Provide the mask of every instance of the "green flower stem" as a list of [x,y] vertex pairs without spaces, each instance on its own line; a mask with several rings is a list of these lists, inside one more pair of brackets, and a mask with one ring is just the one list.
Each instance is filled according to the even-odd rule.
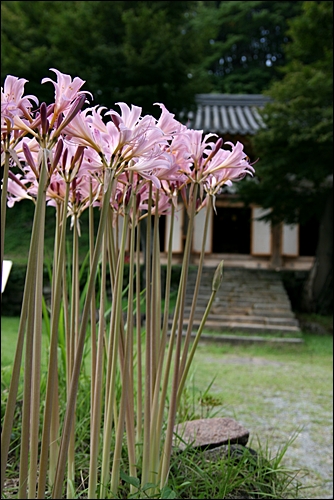
[[[106,415],[104,423],[104,433],[101,472],[101,490],[100,497],[105,499],[107,490],[107,485],[109,477],[110,453],[111,442],[112,418],[114,407],[116,383],[117,353],[119,352],[120,328],[122,317],[122,292],[124,269],[124,256],[127,233],[129,214],[125,214],[124,219],[122,237],[117,267],[115,285],[112,306],[112,313],[110,329],[114,331],[113,338],[113,346],[110,342],[111,353],[109,350],[108,363],[112,363],[111,368],[111,375],[109,387],[107,386],[106,391],[109,391],[108,401]],[[116,438],[114,457],[114,462],[112,466],[111,487],[112,492],[117,489],[119,473],[119,465],[121,449],[119,449],[119,443]],[[117,423],[115,422],[116,435],[123,434],[122,428],[124,425],[124,420],[119,417]]]
[[33,362],[32,358],[33,350],[34,311],[35,293],[35,288],[33,288],[30,297],[27,322],[26,343],[24,366],[24,384],[23,399],[22,422],[20,454],[19,479],[19,498],[23,499],[27,498],[27,484],[28,478],[29,456],[30,421],[31,403],[32,366]]
[[188,321],[188,325],[186,334],[183,346],[183,350],[180,365],[179,379],[181,378],[185,367],[190,342],[194,319],[196,309],[196,305],[199,291],[203,267],[205,252],[205,248],[206,244],[208,227],[212,208],[212,199],[209,195],[206,210],[206,214],[204,228],[203,233],[202,244],[199,263],[197,273],[197,277],[194,291],[193,296],[192,305]]
[[[167,260],[166,278],[165,289],[165,305],[164,309],[163,330],[163,339],[164,337],[166,342],[167,338],[167,333],[169,321],[169,316],[170,294],[171,284],[172,262],[172,237],[174,229],[175,207],[172,203],[171,212],[171,216],[170,233],[168,245]],[[164,358],[165,346],[166,345],[162,345],[160,351],[160,358],[163,363]]]
[[80,369],[81,365],[89,313],[91,297],[92,292],[95,285],[95,279],[102,243],[102,239],[105,228],[110,200],[113,179],[110,179],[104,194],[98,231],[96,239],[94,254],[89,280],[85,302],[82,315],[76,354],[73,370],[71,385],[67,400],[67,405],[62,435],[56,474],[52,497],[57,499],[61,498],[62,490],[62,486],[66,464],[66,459],[71,427],[73,419],[78,387]]
[[[3,173],[3,178],[1,196],[1,266],[0,270],[1,274],[1,290],[2,288],[3,267],[4,251],[5,231],[6,219],[7,197],[7,191],[9,171],[9,162],[10,154],[8,150],[8,139],[6,139],[4,147],[5,151],[5,157]],[[2,296],[2,290],[1,292],[1,298]]]
[[216,291],[212,291],[205,311],[203,316],[191,349],[189,355],[185,368],[182,374],[181,379],[179,383],[177,398],[177,403],[179,404],[182,393],[189,370],[200,338],[202,332],[216,294]]
[[[38,371],[34,373],[37,378],[33,383],[33,349],[35,341],[34,337],[38,328],[36,324],[36,318],[40,321],[39,326],[41,329],[42,303],[42,283],[38,284],[38,279],[43,280],[43,259],[44,237],[45,215],[45,206],[47,182],[47,153],[44,149],[41,163],[38,196],[40,200],[38,219],[39,224],[38,231],[38,236],[34,245],[33,252],[30,256],[34,270],[32,282],[33,282],[29,299],[29,304],[27,321],[26,342],[26,351],[24,369],[24,382],[21,441],[19,483],[19,498],[26,498],[27,494],[27,484],[28,474],[30,480],[34,482],[30,487],[35,488],[37,464],[33,462],[30,476],[29,463],[29,449],[31,425],[30,426],[32,406],[32,389],[33,387],[35,397],[39,389]],[[33,424],[34,434],[36,433],[36,416],[38,416],[35,411]],[[38,288],[40,292],[39,301],[37,304],[36,297]],[[37,456],[33,448],[33,460],[37,461]],[[42,270],[37,269],[39,265],[42,266]],[[37,334],[41,336],[41,331]]]
[[18,337],[8,397],[1,435],[1,493],[3,490],[7,461],[14,416],[18,388],[20,377],[20,370],[21,366],[26,324],[31,294],[33,289],[34,281],[36,274],[36,259],[33,258],[37,250],[40,237],[41,219],[42,213],[43,195],[44,184],[46,180],[46,173],[45,169],[41,169],[41,176],[39,184],[39,188],[35,210],[31,238],[28,260],[26,275],[18,333]]
[[180,359],[183,325],[183,319],[187,280],[193,231],[195,213],[198,188],[198,184],[196,182],[190,202],[190,212],[188,224],[188,228],[183,260],[181,276],[179,288],[178,300],[180,296],[180,308],[178,314],[178,332],[176,340],[176,345],[174,358],[173,375],[169,409],[168,416],[166,435],[163,454],[161,468],[161,472],[159,476],[160,488],[164,487],[166,483],[169,471],[170,459],[172,444],[173,432],[177,407],[176,406]]
[[[159,228],[159,214],[157,209],[159,200],[159,193],[157,191],[155,203],[156,210],[154,216],[153,245],[152,268],[152,306],[150,310],[150,322],[152,326],[151,345],[151,363],[152,393],[151,422],[152,424],[152,417],[156,412],[154,405],[154,390],[158,382],[157,380],[160,346],[162,340],[160,336],[161,332],[161,276],[160,253]],[[156,465],[156,454],[159,450],[160,440],[158,439],[156,426],[151,427],[150,433],[149,472],[149,482],[155,483],[158,469]],[[150,489],[146,492],[150,495]],[[155,467],[151,465],[154,463]]]
[[[117,271],[120,261],[118,245],[119,224],[118,223],[118,214],[114,213],[110,207],[109,214],[109,218],[108,222],[109,226],[108,235],[108,256],[111,284],[112,297],[117,297]],[[109,339],[105,338],[105,345],[108,346],[106,350],[106,360],[107,369],[105,386],[110,388],[111,380],[111,374],[115,365],[111,360],[113,355],[117,360],[117,351],[113,350],[115,339],[114,339],[116,332],[120,336],[117,340],[117,345],[121,361],[121,365],[123,368],[124,358],[124,354],[123,349],[124,345],[122,325],[122,314],[120,320],[119,329],[115,328],[115,319],[116,309],[112,304],[111,311],[109,333]],[[118,412],[115,398],[113,403],[114,419],[114,425],[116,426],[118,419]],[[106,389],[105,396],[105,408],[108,408],[109,391]]]
[[[117,237],[114,239],[114,219],[115,215],[110,208],[108,215],[107,228],[108,229],[107,233],[108,237],[107,244],[108,259],[111,284],[112,300],[115,293],[115,281],[117,257],[116,256],[115,241],[118,237],[118,233],[116,231]],[[109,340],[105,335],[106,356],[107,364],[106,383],[106,387],[109,387],[111,375],[112,367],[112,363],[108,362],[109,353],[113,352],[112,351],[112,347],[114,340],[114,335],[115,331],[112,327],[112,309],[111,309],[109,333]],[[108,405],[108,399],[109,393],[106,389],[105,396],[105,409]]]
[[[128,301],[127,324],[124,360],[122,375],[122,390],[120,404],[118,423],[116,430],[116,439],[114,451],[111,480],[111,492],[116,495],[119,481],[121,456],[125,417],[127,422],[127,434],[130,474],[136,476],[135,455],[134,428],[132,428],[134,415],[133,408],[133,391],[131,391],[133,376],[132,372],[133,364],[133,293],[134,265],[133,261],[134,251],[135,231],[133,227],[131,232],[130,247],[129,283],[128,294]],[[122,244],[120,256],[124,255],[123,250],[123,242],[125,244],[127,232],[126,230],[124,242],[122,238]],[[135,208],[135,196],[132,196],[132,208]],[[131,486],[131,493],[137,490]],[[124,220],[124,229],[128,226]],[[124,216],[128,219],[128,213]],[[121,275],[123,277],[123,269]],[[132,403],[130,407],[130,400]],[[122,260],[124,264],[124,258]]]
[[146,235],[146,318],[145,354],[145,369],[144,392],[144,419],[142,472],[142,479],[141,483],[142,487],[147,483],[149,478],[150,448],[150,429],[151,409],[152,397],[151,348],[151,263],[151,218],[152,196],[152,183],[150,183],[147,214]]
[[[77,342],[78,338],[79,316],[79,303],[80,299],[79,278],[79,270],[78,231],[78,225],[79,221],[76,211],[73,216],[73,240],[72,263],[72,272],[71,281],[72,285],[71,302],[71,317],[70,340],[70,351],[66,353],[70,356],[68,360],[69,368],[68,372],[70,376],[67,381],[67,390],[69,391],[73,368]],[[68,463],[67,486],[67,498],[71,499],[74,498],[75,492],[74,486],[75,476],[75,410],[74,408],[73,422],[70,436],[68,452]]]
[[[116,381],[116,372],[112,375],[113,370],[116,370],[117,362],[117,349],[119,352],[121,367],[123,370],[124,356],[124,351],[123,347],[124,341],[124,336],[122,320],[123,320],[122,315],[120,315],[120,322],[117,329],[115,326],[115,319],[116,309],[114,304],[111,309],[111,314],[109,332],[109,339],[106,338],[105,345],[109,347],[106,350],[106,359],[107,371],[105,384],[106,388],[105,395],[105,411],[107,412],[109,401],[109,396],[110,392],[107,388],[115,387]],[[112,297],[117,297],[117,281],[118,271],[117,271],[120,261],[120,257],[117,255],[119,250],[118,247],[118,215],[112,212],[110,207],[109,214],[109,227],[113,228],[115,222],[115,227],[116,237],[113,230],[111,228],[108,232],[108,255],[110,274],[112,289]],[[115,391],[112,391],[113,401],[110,408],[114,415],[113,416],[114,427],[117,428],[118,416],[117,402],[116,400]],[[115,339],[116,333],[118,337],[116,341]],[[112,376],[114,381],[112,384],[111,380]],[[116,349],[114,349],[114,345],[116,345]],[[115,221],[113,219],[117,217]]]
[[150,432],[152,441],[151,448],[150,460],[151,482],[155,483],[157,474],[159,467],[159,454],[161,443],[162,424],[165,405],[165,394],[167,390],[167,383],[164,389],[159,403],[161,380],[163,367],[165,356],[165,352],[167,341],[167,334],[169,318],[170,285],[171,281],[172,261],[172,239],[174,224],[175,208],[172,204],[170,231],[169,234],[167,260],[167,265],[165,291],[165,305],[163,325],[161,335],[160,350],[159,354],[152,407],[151,430]]
[[[134,299],[134,287],[135,251],[136,226],[136,196],[132,195],[132,222],[130,240],[129,280],[128,303],[127,326],[127,339],[129,339],[129,363],[124,365],[128,367],[130,372],[129,375],[129,387],[127,401],[126,426],[126,432],[128,448],[129,466],[129,472],[131,477],[137,477],[135,437],[135,407],[134,402],[135,398],[134,393],[134,326],[134,313],[133,309]],[[138,490],[132,485],[130,485],[130,492],[133,494]]]
[[[55,379],[54,403],[55,408],[51,415],[50,436],[49,465],[49,476],[48,480],[50,485],[52,485],[54,480],[54,473],[56,468],[56,464],[59,450],[58,437],[59,439],[59,411],[58,388],[58,374],[56,374]],[[58,254],[60,247],[62,213],[63,205],[59,201],[56,206],[56,222],[54,243],[53,262],[53,270],[57,269],[59,255]],[[51,280],[52,289],[51,296],[55,296],[55,280]],[[65,313],[67,310],[65,303],[65,299],[66,293],[63,289]],[[65,290],[66,279],[66,275],[63,281]],[[68,317],[66,313],[64,318]],[[65,271],[65,264],[63,267]],[[66,323],[65,328],[66,330]]]
[[[69,183],[66,183],[66,187],[63,206],[60,238],[59,243],[59,252],[57,262],[57,266],[54,272],[55,283],[52,287],[53,294],[51,298],[51,322],[50,345],[48,372],[43,423],[40,462],[39,480],[37,498],[45,498],[45,493],[50,442],[51,423],[56,421],[58,409],[54,403],[58,401],[58,396],[55,396],[55,391],[57,387],[58,349],[58,336],[59,318],[61,306],[61,300],[63,272],[65,257],[66,222],[69,193]],[[49,477],[55,477],[55,473],[53,468],[55,464],[55,456],[50,460],[49,473]],[[55,446],[52,451],[56,452]]]
[[142,443],[142,350],[141,327],[141,277],[140,254],[140,235],[141,225],[140,220],[138,220],[137,227],[136,257],[136,330],[137,366],[137,406],[136,411],[137,415],[136,438],[137,449],[140,449],[139,445]]
[[[95,499],[97,494],[97,465],[99,446],[99,441],[102,407],[101,409],[102,397],[103,356],[103,342],[105,327],[105,320],[104,316],[106,296],[106,275],[107,253],[107,234],[105,233],[103,237],[102,250],[101,275],[100,300],[99,321],[98,340],[97,353],[95,367],[94,380],[95,382],[93,390],[94,397],[92,402],[91,419],[90,444],[90,458],[89,473],[88,498]],[[110,229],[107,225],[107,232]]]
[[[38,225],[34,223],[32,233],[29,254],[22,304],[16,349],[11,378],[5,414],[2,428],[1,439],[1,496],[2,494],[6,473],[7,461],[14,416],[18,386],[19,386],[21,365],[26,324],[31,293],[33,288],[34,269],[32,256],[37,243],[36,239],[38,235]],[[35,209],[34,221],[38,216],[40,209],[36,210],[37,206]]]
[[220,286],[222,279],[223,261],[221,261],[216,270],[213,281],[212,286],[212,290],[209,301],[203,316],[195,338],[192,347],[183,373],[179,384],[178,393],[177,397],[179,402],[192,361],[199,341],[207,319],[209,313],[216,294]]
[[159,195],[159,190],[156,194],[155,205],[153,236],[152,275],[152,305],[150,310],[152,330],[151,341],[151,356],[152,398],[153,401],[153,392],[155,384],[159,350],[161,326],[161,273],[160,258],[159,235],[159,215],[158,211]]
[[[91,306],[91,310],[90,314],[91,318],[90,324],[91,328],[91,422],[93,419],[93,411],[94,407],[93,405],[95,394],[94,395],[95,387],[95,376],[97,369],[96,365],[97,361],[97,348],[96,325],[96,304],[95,289],[93,289],[92,294]],[[89,206],[89,251],[90,267],[91,267],[93,258],[94,248],[94,216],[93,199],[92,184],[92,180],[90,180],[90,190],[89,195],[90,199]],[[100,317],[100,323],[101,321],[101,315]]]
[[40,230],[43,235],[39,241],[36,281],[36,287],[34,321],[33,356],[32,378],[31,399],[30,445],[30,461],[28,485],[28,498],[35,498],[36,494],[38,454],[39,432],[40,408],[40,389],[41,367],[42,330],[42,308],[43,286],[44,236],[45,210],[45,202],[42,206],[43,212],[41,219],[43,224]]

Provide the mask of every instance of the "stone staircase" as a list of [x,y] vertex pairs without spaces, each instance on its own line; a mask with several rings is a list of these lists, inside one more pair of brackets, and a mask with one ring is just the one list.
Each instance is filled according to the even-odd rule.
[[[214,300],[204,331],[217,333],[222,332],[243,333],[249,335],[273,334],[279,338],[289,337],[290,342],[294,336],[296,341],[301,342],[299,323],[291,309],[291,305],[280,276],[276,271],[267,270],[232,268],[225,268],[223,274],[223,280]],[[211,286],[215,268],[205,267],[202,274],[200,289],[197,301],[193,331],[197,330],[208,302],[211,292]],[[188,280],[184,321],[184,328],[186,329],[191,306],[198,268],[190,268]]]

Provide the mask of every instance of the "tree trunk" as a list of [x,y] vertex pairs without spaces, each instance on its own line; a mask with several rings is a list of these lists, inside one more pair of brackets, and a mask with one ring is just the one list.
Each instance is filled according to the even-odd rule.
[[333,193],[332,190],[329,196],[320,222],[319,235],[314,265],[310,271],[309,276],[305,284],[303,294],[303,309],[308,312],[313,312],[321,314],[328,314],[332,313],[333,301]]

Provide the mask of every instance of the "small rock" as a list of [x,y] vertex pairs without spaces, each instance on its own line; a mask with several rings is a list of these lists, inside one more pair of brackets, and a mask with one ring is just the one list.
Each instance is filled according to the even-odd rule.
[[232,418],[210,418],[208,419],[200,419],[191,421],[187,421],[174,426],[174,445],[180,449],[183,450],[190,445],[195,448],[205,449],[208,448],[213,448],[227,444],[239,444],[244,445],[247,443],[249,436],[249,431],[242,426]]

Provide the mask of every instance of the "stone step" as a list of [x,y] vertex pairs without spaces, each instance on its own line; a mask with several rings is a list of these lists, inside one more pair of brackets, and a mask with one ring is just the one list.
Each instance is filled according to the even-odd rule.
[[[287,316],[294,317],[294,316],[290,308],[284,305],[277,305],[271,304],[269,308],[264,305],[262,307],[258,307],[254,304],[244,303],[229,303],[217,306],[213,305],[209,314],[243,314],[248,315],[252,314],[264,316],[263,315],[273,316],[282,314]],[[207,303],[202,303],[196,304],[196,311],[204,313]],[[185,309],[187,313],[191,311],[191,305],[186,304]]]
[[[294,326],[298,327],[299,325],[298,320],[292,317],[269,317],[265,316],[243,315],[235,315],[231,314],[229,315],[217,314],[217,315],[209,314],[207,322],[216,322],[219,324],[224,323],[241,323],[246,324],[246,323],[266,325],[279,325]],[[195,314],[195,321],[200,322],[202,318],[199,314]],[[186,316],[184,321],[188,321],[188,317]]]
[[[215,332],[236,331],[251,333],[277,333],[290,334],[300,332],[299,323],[291,309],[290,301],[282,282],[279,273],[271,271],[230,268],[224,270],[223,282],[217,292],[204,328]],[[194,330],[198,327],[209,300],[211,293],[212,281],[215,269],[211,268],[204,268],[202,275],[196,307]],[[190,269],[186,294],[184,328],[187,326],[187,318],[191,309],[197,273],[197,269]]]
[[[217,332],[232,331],[248,332],[259,333],[295,333],[300,332],[299,327],[294,325],[288,325],[282,324],[278,325],[258,323],[238,322],[229,321],[227,320],[223,321],[219,321],[207,320],[205,324],[205,330],[213,331]],[[194,329],[198,328],[201,322],[195,320],[193,326]],[[183,323],[183,329],[187,329],[188,320],[185,319]]]
[[[227,296],[223,299],[219,300],[215,300],[213,303],[215,307],[227,308],[236,305],[242,307],[254,307],[258,309],[266,309],[270,310],[272,306],[277,307],[284,309],[291,310],[290,302],[284,300],[278,301],[271,298],[270,296],[265,299],[258,300],[240,299],[234,299]],[[205,307],[209,300],[209,296],[202,295],[197,298],[196,305]],[[193,302],[193,298],[189,296],[186,299],[186,305],[191,306]]]
[[[235,335],[231,334],[213,335],[203,333],[200,338],[200,342],[225,343],[238,345],[239,344],[259,344],[280,345],[303,344],[304,342],[303,338],[299,337],[275,337],[263,335],[262,336],[258,335],[248,334],[250,335]],[[191,337],[194,338],[196,334],[192,332]]]
[[[232,282],[223,281],[221,284],[220,289],[241,289],[245,290],[254,288],[258,289],[262,289],[264,287],[269,289],[278,291],[282,290],[283,286],[281,283],[272,281],[265,281],[258,278],[256,280],[247,282],[243,282],[239,280],[236,280]],[[204,288],[211,289],[212,285],[212,280],[204,280],[206,281],[201,280],[200,286]],[[190,289],[195,286],[195,281],[190,280],[188,279],[187,285]]]
[[[286,293],[273,293],[267,290],[260,292],[253,290],[246,293],[240,293],[240,291],[229,291],[231,292],[224,291],[216,294],[215,301],[219,301],[226,297],[230,300],[243,300],[258,301],[265,300],[270,296],[271,300],[288,302],[288,298]],[[204,290],[200,288],[198,293],[199,297],[207,297],[211,295],[211,290]],[[187,291],[188,296],[193,295],[195,291],[191,290]]]

